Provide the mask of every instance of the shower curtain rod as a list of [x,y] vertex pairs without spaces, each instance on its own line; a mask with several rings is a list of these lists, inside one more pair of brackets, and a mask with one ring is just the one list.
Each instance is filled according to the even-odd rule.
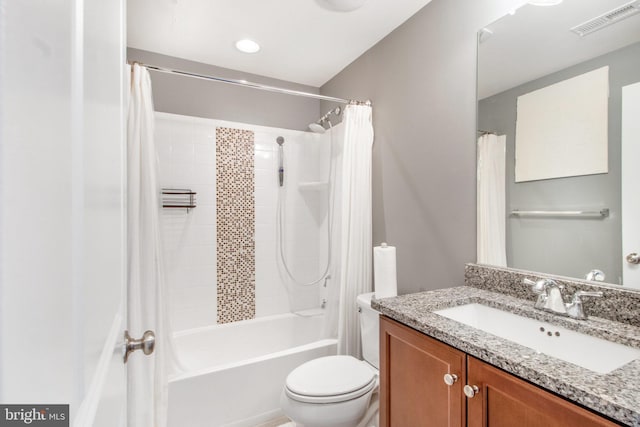
[[190,77],[246,87],[273,92],[292,95],[312,98],[346,104],[365,105],[371,105],[371,101],[359,101],[351,100],[300,91],[261,84],[247,81],[200,74],[186,71],[166,68],[134,61],[132,64],[136,63],[149,69],[157,72],[180,75]]

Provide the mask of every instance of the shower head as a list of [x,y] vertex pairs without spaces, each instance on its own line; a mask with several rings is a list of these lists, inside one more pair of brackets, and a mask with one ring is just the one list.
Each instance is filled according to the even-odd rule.
[[317,133],[322,133],[326,132],[326,127],[325,129],[324,125],[326,121],[331,129],[332,128],[332,124],[328,117],[332,114],[337,116],[343,111],[339,106],[329,111],[316,122],[309,125],[308,127],[310,131]]
[[285,140],[284,139],[282,136],[278,136],[276,139],[277,144],[281,146],[282,146]]
[[326,131],[326,129],[319,123],[312,123],[308,125],[309,130],[315,133],[325,133]]

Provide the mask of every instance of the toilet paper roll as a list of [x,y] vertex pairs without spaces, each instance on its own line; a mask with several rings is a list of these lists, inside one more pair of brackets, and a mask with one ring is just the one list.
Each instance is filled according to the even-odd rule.
[[396,248],[392,246],[388,246],[386,243],[382,243],[381,246],[374,247],[374,274],[375,298],[381,298],[397,296],[396,258]]

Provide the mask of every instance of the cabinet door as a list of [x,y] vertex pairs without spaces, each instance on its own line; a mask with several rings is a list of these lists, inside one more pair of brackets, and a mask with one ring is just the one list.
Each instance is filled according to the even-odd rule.
[[617,425],[601,417],[566,400],[470,356],[468,356],[468,379],[467,384],[478,386],[479,392],[473,397],[468,399],[467,407],[468,427],[594,427],[613,426]]
[[[382,316],[380,322],[380,427],[462,427],[465,422],[466,407],[462,390],[466,376],[465,354],[453,348],[408,327]],[[446,373],[455,374],[458,379],[452,386],[446,385],[443,378]]]

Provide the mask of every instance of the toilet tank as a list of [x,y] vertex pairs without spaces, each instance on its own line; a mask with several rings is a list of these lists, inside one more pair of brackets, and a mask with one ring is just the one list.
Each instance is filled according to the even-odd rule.
[[363,359],[379,370],[379,312],[371,308],[371,300],[374,294],[374,292],[358,295],[357,300],[360,324]]

